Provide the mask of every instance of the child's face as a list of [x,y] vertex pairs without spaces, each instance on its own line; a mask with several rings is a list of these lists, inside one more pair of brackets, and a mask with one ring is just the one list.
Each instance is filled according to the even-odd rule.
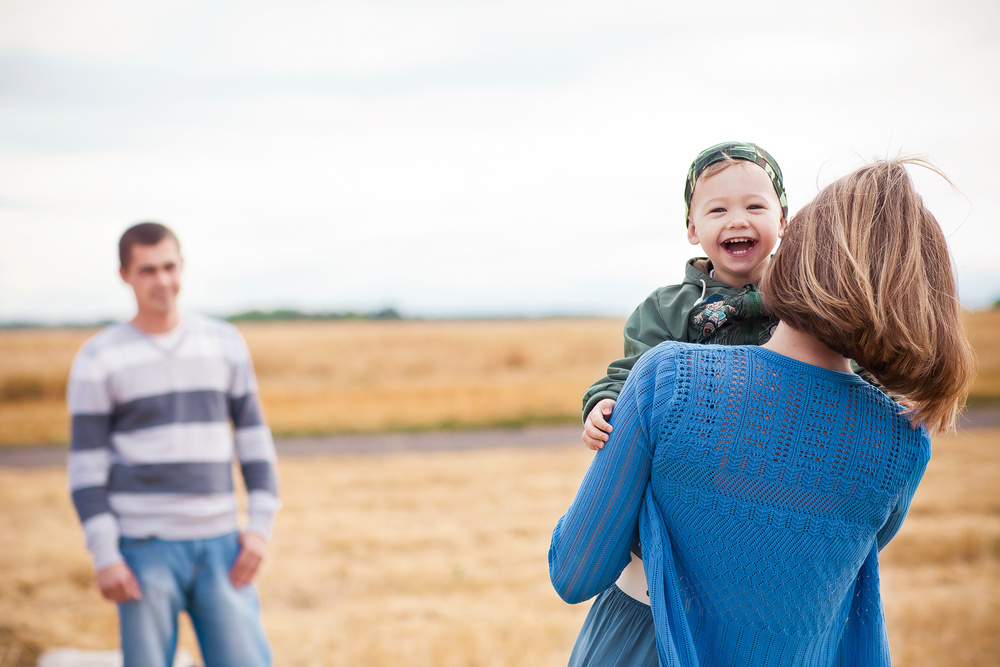
[[715,279],[736,287],[759,282],[771,253],[786,227],[775,190],[766,172],[758,165],[745,161],[739,161],[720,172],[706,178],[698,180],[691,200],[688,239],[694,245],[700,244],[713,264]]

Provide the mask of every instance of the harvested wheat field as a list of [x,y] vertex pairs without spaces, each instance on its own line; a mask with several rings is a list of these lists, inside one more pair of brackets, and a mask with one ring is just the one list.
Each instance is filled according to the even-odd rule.
[[[531,666],[564,664],[588,606],[562,604],[548,583],[546,558],[550,530],[571,499],[592,454],[581,445],[568,442],[562,446],[338,457],[286,458],[280,463],[284,503],[266,566],[259,579],[265,619],[278,666]],[[903,530],[883,553],[883,591],[896,666],[997,665],[1000,661],[1000,429],[987,429],[936,439],[934,457]],[[114,609],[99,598],[65,488],[63,470],[53,468],[18,470],[0,468],[0,572],[0,667],[31,665],[41,649],[65,645],[109,649],[117,643]],[[196,653],[188,627],[181,642]]]
[[[607,364],[622,353],[622,320],[593,318],[575,319],[453,321],[374,321],[263,323],[239,325],[252,354],[267,418],[276,435],[504,425],[578,420],[583,390],[603,375]],[[73,356],[95,329],[0,329],[0,445],[67,442],[69,422],[64,401],[66,381]]]
[[[607,364],[622,354],[622,320],[591,318],[526,320],[285,322],[240,324],[256,365],[264,408],[271,427],[278,435],[362,432],[578,421],[583,390],[604,374]],[[0,329],[0,446],[67,442],[69,424],[64,399],[66,380],[74,354],[95,329]],[[980,372],[973,389],[974,401],[1000,402],[1000,309],[969,314],[969,327],[980,361]]]
[[[576,441],[557,446],[283,459],[281,464],[283,507],[267,564],[258,581],[278,667],[338,665],[532,666],[564,664],[588,606],[562,604],[548,583],[546,559],[550,530],[568,504],[592,455]],[[317,322],[241,325],[257,367],[265,412],[277,434],[377,431],[578,420],[581,393],[621,350],[621,321],[606,319],[445,322]],[[895,665],[998,665],[1000,659],[1000,429],[936,438],[934,457],[903,531],[883,554],[883,586]],[[42,649],[66,645],[107,649],[117,645],[115,609],[100,599],[60,468],[0,470],[0,667],[31,666]],[[0,330],[0,445],[65,442],[68,424],[63,397],[70,361],[92,330]],[[1000,399],[1000,309],[968,316],[981,365],[973,400],[987,402]],[[190,629],[184,630],[181,643],[196,653]]]

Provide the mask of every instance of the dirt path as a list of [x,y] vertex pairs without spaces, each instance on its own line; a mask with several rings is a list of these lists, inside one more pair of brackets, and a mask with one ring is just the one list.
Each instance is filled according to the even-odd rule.
[[[513,446],[537,447],[563,445],[580,442],[581,427],[574,424],[517,428],[352,435],[276,438],[277,456],[356,455],[381,454],[408,451],[412,452],[447,451]],[[18,468],[65,465],[66,447],[58,445],[0,447],[0,466]]]
[[[290,456],[342,455],[372,455],[406,451],[411,452],[450,451],[510,446],[538,447],[580,444],[580,425],[563,425],[516,428],[353,435],[281,438],[275,442],[279,457]],[[58,445],[36,445],[32,446],[0,448],[0,466],[21,468],[65,465],[66,448]],[[959,424],[959,430],[1000,427],[1000,407],[993,406],[970,410],[963,415]]]

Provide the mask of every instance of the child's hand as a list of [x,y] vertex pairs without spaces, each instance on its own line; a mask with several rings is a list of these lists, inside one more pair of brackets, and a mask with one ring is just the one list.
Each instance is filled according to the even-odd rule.
[[601,399],[594,407],[587,417],[582,435],[582,440],[587,447],[593,450],[598,450],[602,449],[610,434],[612,427],[607,420],[611,416],[616,402],[612,399]]

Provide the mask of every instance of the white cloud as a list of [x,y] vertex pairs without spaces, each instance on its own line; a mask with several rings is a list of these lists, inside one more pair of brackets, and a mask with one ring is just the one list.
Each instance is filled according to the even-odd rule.
[[114,58],[128,58],[146,52],[155,46],[173,17],[196,6],[198,0],[145,0],[141,2],[130,2],[126,0],[89,0],[85,2],[66,2],[62,0],[4,0],[0,6],[0,44],[3,48],[32,50],[83,57]]
[[991,118],[1000,101],[1000,46],[993,37],[999,10],[969,1],[949,5],[842,2],[825,8],[788,3],[489,3],[163,2],[140,9],[130,3],[95,3],[87,17],[76,6],[51,22],[57,3],[5,3],[0,29],[0,106],[0,318],[122,315],[130,301],[114,279],[114,244],[122,228],[140,219],[160,219],[178,229],[189,261],[185,303],[217,312],[252,306],[306,305],[317,308],[398,306],[416,313],[586,311],[623,314],[655,287],[678,279],[683,260],[696,252],[683,239],[681,190],[687,165],[700,148],[727,138],[758,141],[780,159],[794,212],[822,185],[868,158],[904,152],[927,153],[955,182],[967,199],[927,182],[927,200],[949,232],[962,274],[989,283],[992,226],[1000,135]]

